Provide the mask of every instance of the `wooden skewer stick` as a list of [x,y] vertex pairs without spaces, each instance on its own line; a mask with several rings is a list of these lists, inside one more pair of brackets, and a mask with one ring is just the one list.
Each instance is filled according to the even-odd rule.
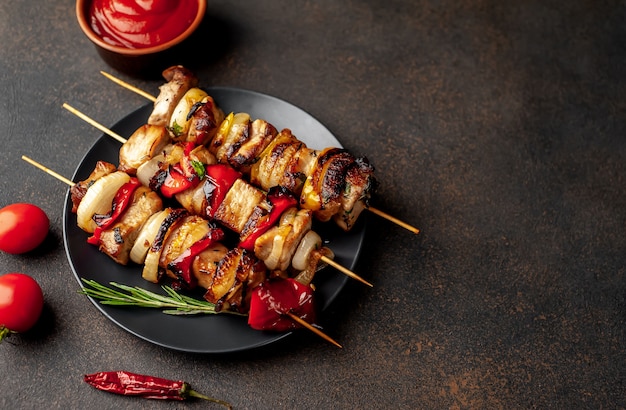
[[103,132],[107,134],[121,143],[124,144],[127,140],[118,134],[95,121],[94,121],[89,117],[66,103],[64,103],[63,107],[72,113],[85,121],[96,128]]
[[123,137],[106,127],[100,123],[94,120],[85,114],[64,102],[63,107],[73,114],[77,116],[89,124],[121,143],[124,144],[127,142],[127,139]]
[[417,234],[420,232],[418,228],[412,226],[374,207],[369,207],[365,209],[367,209],[371,212],[390,221],[399,226],[415,234]]
[[[109,79],[117,84],[134,92],[142,96],[151,101],[156,101],[156,97],[110,74],[100,70],[100,73]],[[366,209],[379,216],[415,234],[419,234],[419,229],[408,224],[384,212],[372,207],[367,207]]]
[[[340,344],[320,330],[304,320],[290,312],[286,314],[294,321],[317,335],[336,346],[340,348],[342,347]],[[76,184],[74,182],[64,177],[56,172],[36,161],[22,154],[22,159],[30,164],[70,186],[74,186]]]
[[112,81],[123,87],[128,89],[142,96],[147,99],[152,101],[156,101],[156,97],[155,97],[148,93],[122,80],[110,74],[100,70],[100,73]]
[[[111,136],[123,144],[127,142],[127,140],[91,118],[64,102],[63,107],[99,130]],[[344,274],[373,288],[373,285],[358,275],[329,258],[323,255],[320,259],[324,262],[338,270]]]
[[373,284],[372,284],[348,269],[339,264],[333,260],[325,256],[321,256],[320,260],[333,267],[341,272],[347,276],[360,282],[370,287],[373,287]]
[[343,348],[340,344],[317,328],[313,326],[299,317],[288,311],[287,316],[297,323],[305,327],[309,330],[316,334],[327,341],[340,348]]
[[22,159],[27,162],[43,171],[48,174],[65,183],[70,186],[70,187],[75,185],[75,183],[52,170],[39,163],[24,155],[22,155]]

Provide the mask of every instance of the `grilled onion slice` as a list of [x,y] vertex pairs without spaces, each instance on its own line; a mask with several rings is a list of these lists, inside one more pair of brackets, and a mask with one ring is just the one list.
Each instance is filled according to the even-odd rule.
[[320,248],[322,244],[322,240],[320,236],[315,232],[313,230],[309,230],[302,239],[298,245],[297,249],[293,256],[292,261],[292,267],[299,271],[305,270],[307,268],[310,257],[313,250]]
[[207,96],[206,92],[198,88],[190,88],[185,94],[178,103],[171,116],[168,128],[173,135],[175,140],[185,139],[188,132],[193,112],[192,111],[195,104],[201,102],[201,100]]
[[112,202],[118,190],[126,183],[130,181],[130,176],[123,172],[118,171],[113,173],[106,175],[94,182],[81,201],[77,210],[77,224],[83,230],[89,233],[93,233],[97,226],[92,217],[96,214],[106,214],[110,212],[112,207]]
[[154,283],[158,283],[160,278],[159,269],[159,265],[160,257],[164,247],[164,243],[171,232],[173,227],[183,218],[188,215],[187,211],[180,209],[168,209],[168,213],[159,227],[157,234],[152,242],[145,259],[142,274],[143,279]]
[[148,251],[163,221],[168,214],[170,210],[164,210],[150,216],[142,228],[130,252],[130,259],[137,264],[143,264],[145,260]]

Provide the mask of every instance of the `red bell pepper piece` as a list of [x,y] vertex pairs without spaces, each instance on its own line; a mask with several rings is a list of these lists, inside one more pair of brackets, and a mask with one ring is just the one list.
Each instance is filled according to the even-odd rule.
[[217,242],[221,241],[224,237],[224,231],[218,228],[214,228],[206,236],[192,245],[174,260],[168,264],[168,268],[179,278],[180,278],[189,289],[194,288],[197,284],[197,280],[191,273],[191,266],[196,256],[209,247]]
[[274,279],[266,281],[254,289],[251,297],[248,323],[253,329],[262,330],[269,330],[281,332],[301,327],[296,323],[285,314],[291,313],[310,323],[314,323],[316,316],[313,291],[311,287],[302,284],[291,278],[285,279]]
[[135,191],[141,184],[137,178],[133,177],[130,181],[121,186],[116,193],[112,202],[112,210],[107,214],[97,214],[92,217],[97,226],[92,236],[88,238],[87,242],[94,245],[98,245],[100,242],[100,236],[102,232],[114,224],[119,218],[121,214],[125,211],[132,201],[132,197]]
[[97,246],[100,244],[100,240],[103,229],[99,227],[96,227],[93,234],[87,239],[87,243],[91,244],[92,245]]
[[298,200],[284,187],[277,186],[270,188],[267,194],[267,199],[271,206],[270,212],[266,218],[255,227],[254,231],[247,236],[244,240],[239,243],[239,247],[243,248],[250,251],[254,251],[254,245],[259,236],[266,232],[269,228],[273,226],[283,213],[286,210],[298,204]]
[[203,189],[207,203],[205,213],[208,218],[212,219],[216,211],[224,199],[228,191],[237,179],[241,177],[241,173],[229,166],[224,164],[214,164],[206,166],[206,177]]
[[166,178],[160,188],[161,193],[167,198],[171,198],[176,194],[192,187],[199,181],[196,175],[189,177],[184,174],[179,164],[170,165]]

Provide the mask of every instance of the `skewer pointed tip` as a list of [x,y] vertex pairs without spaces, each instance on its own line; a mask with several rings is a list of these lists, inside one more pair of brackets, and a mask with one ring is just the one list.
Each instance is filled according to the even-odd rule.
[[325,256],[321,256],[320,260],[338,270],[347,276],[360,282],[370,287],[373,287],[373,284],[372,284],[356,274],[348,269],[339,264],[333,260]]
[[419,229],[400,220],[376,208],[372,207],[366,208],[371,212],[409,231],[415,234],[419,234],[420,230]]
[[320,330],[289,311],[287,314],[292,320],[306,328],[314,333],[337,347],[341,348],[343,346]]

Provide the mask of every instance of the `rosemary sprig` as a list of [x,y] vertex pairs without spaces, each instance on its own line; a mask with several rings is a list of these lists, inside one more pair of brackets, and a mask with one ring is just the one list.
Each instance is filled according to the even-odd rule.
[[161,286],[168,296],[158,294],[136,286],[132,287],[114,282],[110,282],[111,288],[96,281],[80,278],[86,286],[79,292],[99,300],[101,304],[117,306],[131,306],[163,309],[163,313],[171,315],[186,315],[227,313],[241,315],[235,312],[229,311],[216,311],[214,304],[204,300],[200,300],[178,293],[169,286]]

